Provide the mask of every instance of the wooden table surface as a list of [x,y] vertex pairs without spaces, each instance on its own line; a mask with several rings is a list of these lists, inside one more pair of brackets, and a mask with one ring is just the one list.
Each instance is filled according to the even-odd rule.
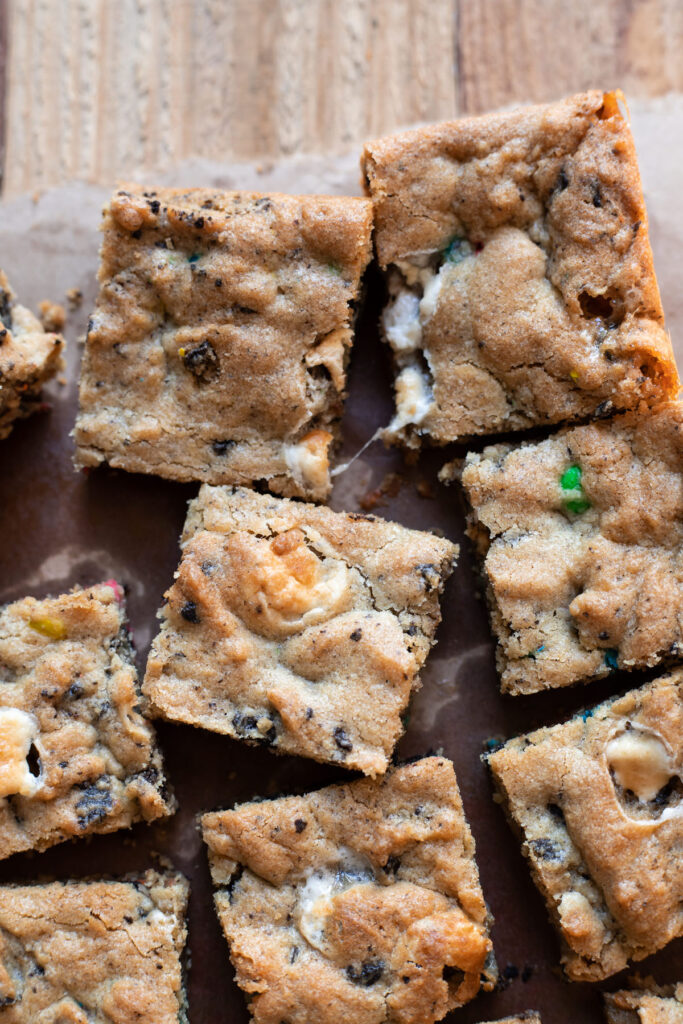
[[628,95],[643,97],[683,89],[683,3],[679,0],[447,0],[0,0],[0,135],[3,189],[6,195],[43,188],[77,178],[108,184],[118,178],[149,177],[193,155],[220,161],[267,159],[296,152],[340,152],[404,124],[482,111],[516,101],[546,100],[589,87],[622,87]]

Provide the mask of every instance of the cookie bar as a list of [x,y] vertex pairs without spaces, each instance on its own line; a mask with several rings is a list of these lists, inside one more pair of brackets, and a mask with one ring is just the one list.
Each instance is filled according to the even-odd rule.
[[238,984],[250,998],[249,1009],[259,1024],[353,1021],[357,1024],[433,1022],[474,997],[481,988],[491,990],[496,978],[489,935],[490,919],[482,894],[474,854],[474,842],[465,818],[452,764],[443,758],[430,757],[389,771],[381,780],[362,780],[305,795],[245,804],[233,810],[206,814],[201,820],[216,891],[216,908],[229,946]]
[[641,988],[620,991],[604,994],[607,1024],[683,1024],[683,983],[666,986],[657,986],[652,979],[648,979]]
[[683,877],[680,870],[680,852],[683,836],[683,669],[584,712],[564,724],[540,730],[512,740],[486,758],[512,823],[522,833],[523,851],[562,939],[564,969],[572,980],[598,981],[624,968],[629,960],[641,960],[683,933]]
[[683,596],[679,565],[683,552],[683,404],[669,402],[644,419],[630,413],[606,421],[565,429],[539,443],[490,446],[481,454],[469,454],[461,480],[472,508],[469,530],[482,556],[503,690],[517,695],[608,675],[612,670],[650,666],[683,654],[683,623],[678,612]]
[[364,514],[347,514],[237,488],[203,486],[190,504],[182,540],[182,560],[161,612],[162,629],[152,644],[143,689],[157,714],[286,752],[337,763],[372,775],[384,772],[402,729],[401,717],[418,682],[418,672],[427,657],[440,617],[439,594],[455,563],[457,548],[448,541]]
[[0,859],[23,850],[41,850],[69,838],[127,827],[139,820],[149,821],[171,814],[175,804],[166,792],[161,756],[155,745],[154,731],[141,712],[139,686],[124,617],[123,592],[114,580],[83,590],[75,590],[64,596],[39,600],[29,597],[0,609]]
[[39,407],[39,394],[44,384],[64,365],[62,355],[64,340],[60,334],[46,332],[37,318],[26,308],[18,303],[5,275],[0,269],[0,440],[8,436],[16,419],[28,416]]
[[679,385],[671,344],[665,331],[633,141],[616,94],[593,91],[560,102],[424,127],[371,143],[364,148],[363,167],[375,211],[376,245],[380,265],[387,271],[390,300],[383,317],[384,334],[393,351],[396,367],[396,414],[387,431],[387,438],[416,448],[425,440],[440,444],[468,436],[510,431],[609,414],[675,397]]
[[186,935],[184,920],[189,886],[181,875],[149,871],[138,878],[115,881],[71,881],[37,885],[0,886],[0,1021],[10,1024],[88,1024],[95,1021],[134,1024],[188,1024],[181,961]]
[[346,388],[346,364],[353,337],[352,321],[362,273],[370,257],[372,206],[367,199],[218,192],[204,189],[144,191],[137,187],[118,191],[105,208],[97,306],[89,325],[80,386],[80,411],[75,428],[77,466],[95,466],[103,462],[134,472],[151,473],[175,480],[252,485],[261,481],[278,493],[324,500],[330,490],[329,451],[336,434]]

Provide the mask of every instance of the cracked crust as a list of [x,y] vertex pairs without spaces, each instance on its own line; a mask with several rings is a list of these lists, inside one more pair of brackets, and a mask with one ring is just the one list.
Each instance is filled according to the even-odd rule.
[[181,963],[186,934],[184,919],[189,889],[183,875],[150,871],[139,877],[117,881],[60,882],[38,885],[0,887],[0,1021],[5,1024],[85,1024],[188,1024]]
[[[389,440],[417,447],[425,440],[440,444],[465,437],[587,418],[673,398],[680,388],[671,345],[666,332],[648,237],[647,222],[634,146],[628,123],[620,113],[618,94],[593,91],[556,103],[421,128],[367,144],[362,161],[368,190],[374,202],[376,246],[380,263],[387,271],[391,300],[384,317],[384,330],[397,362],[397,415],[385,433]],[[403,393],[416,372],[421,376],[421,400],[416,403]]]
[[402,730],[401,720],[440,621],[439,595],[457,557],[457,547],[445,540],[367,515],[348,514],[239,489],[204,486],[189,508],[182,540],[182,560],[161,612],[162,626],[150,652],[143,688],[157,714],[255,743],[261,741],[276,751],[337,763],[373,775],[383,773]]
[[364,780],[300,796],[242,805],[233,810],[206,814],[201,821],[216,891],[216,905],[240,986],[250,998],[249,1009],[257,1024],[310,1024],[352,1020],[358,1024],[429,1024],[474,997],[481,988],[491,990],[496,978],[489,932],[491,920],[483,898],[474,856],[475,846],[463,810],[452,763],[433,756],[389,771],[381,780]]
[[637,987],[604,994],[606,1019],[608,1024],[683,1024],[683,982],[666,986],[658,986],[651,977],[643,980],[636,978]]
[[77,466],[94,466],[100,463],[174,479],[249,485],[262,480],[275,492],[321,500],[330,492],[329,449],[336,435],[346,389],[346,365],[353,337],[352,320],[362,274],[370,257],[371,203],[359,198],[314,197],[165,189],[149,192],[133,187],[115,193],[104,213],[98,303],[89,325],[80,386],[80,410],[75,429]]
[[486,758],[513,826],[522,833],[522,849],[562,940],[564,969],[571,980],[597,981],[623,969],[629,960],[641,960],[683,933],[683,880],[680,869],[680,850],[683,838],[683,669],[585,712],[564,724],[513,739]]
[[23,850],[42,850],[66,839],[128,827],[137,820],[151,821],[172,813],[175,805],[167,791],[161,757],[152,727],[141,712],[139,687],[124,616],[123,593],[114,581],[42,601],[27,597],[0,610],[0,859]]
[[5,274],[0,269],[0,440],[8,436],[16,419],[27,417],[38,409],[40,392],[46,382],[65,366],[62,356],[64,341],[60,334],[46,332],[38,319],[26,308],[18,304]]
[[653,666],[683,653],[680,564],[683,551],[683,404],[667,403],[644,419],[631,413],[607,421],[566,429],[539,443],[493,446],[468,455],[461,480],[472,509],[469,531],[482,556],[503,691],[520,694],[601,677],[614,670]]

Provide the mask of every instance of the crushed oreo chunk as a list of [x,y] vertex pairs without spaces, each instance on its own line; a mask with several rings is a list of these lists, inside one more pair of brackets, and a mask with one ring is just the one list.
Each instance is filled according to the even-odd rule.
[[215,454],[221,456],[226,454],[237,443],[233,440],[223,439],[221,440],[214,440],[212,443],[212,449]]
[[353,745],[348,735],[343,727],[338,726],[334,729],[333,736],[335,742],[338,748],[343,751],[350,751],[353,749]]
[[371,960],[363,962],[359,967],[352,965],[347,966],[346,970],[346,974],[349,980],[364,987],[369,987],[377,983],[381,978],[385,968],[385,963],[381,960]]
[[219,359],[212,345],[208,340],[204,340],[199,345],[185,351],[182,360],[185,367],[200,383],[207,383],[216,378],[219,372]]
[[542,859],[547,860],[563,860],[563,852],[557,845],[545,837],[543,838],[531,840],[529,845],[535,854]]
[[180,612],[181,616],[187,621],[193,624],[198,624],[200,620],[197,609],[196,603],[192,601],[188,601],[181,607]]
[[114,804],[110,790],[94,785],[86,788],[75,805],[78,818],[78,828],[84,829],[93,824],[103,820],[113,810]]

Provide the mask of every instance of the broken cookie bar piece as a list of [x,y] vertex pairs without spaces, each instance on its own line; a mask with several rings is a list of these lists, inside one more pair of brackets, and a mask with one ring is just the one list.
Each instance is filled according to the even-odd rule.
[[0,1021],[15,1024],[82,1024],[108,1021],[127,1024],[188,1024],[181,958],[186,938],[185,915],[189,887],[182,875],[149,871],[141,876],[114,881],[70,881],[45,884],[0,886]]
[[604,994],[606,1019],[608,1024],[683,1024],[683,983],[661,986],[656,985],[653,978],[644,979],[638,987]]
[[383,778],[330,787],[308,794],[240,805],[233,810],[205,814],[201,821],[216,891],[215,902],[240,987],[247,993],[252,1018],[262,1024],[352,1021],[362,1024],[433,1022],[474,997],[480,989],[491,990],[497,978],[489,932],[491,922],[479,882],[474,842],[465,818],[453,767],[445,758],[429,757],[388,771]]
[[383,318],[384,334],[394,353],[396,368],[396,414],[385,435],[390,440],[418,448],[423,441],[441,444],[468,436],[503,432],[609,414],[675,397],[679,384],[671,344],[666,332],[648,237],[646,215],[632,137],[616,94],[593,91],[560,102],[420,128],[367,144],[362,164],[375,212],[375,237],[379,263],[387,271],[390,299]]
[[469,531],[482,557],[503,690],[517,695],[597,678],[613,671],[654,665],[683,654],[683,626],[678,611],[683,595],[679,565],[683,552],[683,403],[666,403],[643,419],[631,413],[606,421],[565,429],[539,443],[492,446],[467,458],[461,480],[472,509]]
[[98,303],[89,324],[80,387],[80,410],[75,429],[77,466],[95,466],[103,462],[129,471],[155,474],[174,480],[251,485],[264,483],[275,492],[322,501],[330,491],[329,457],[338,429],[346,387],[346,370],[362,273],[371,255],[372,206],[368,199],[165,189],[146,191],[136,187],[116,192],[104,213]]
[[161,612],[162,626],[150,652],[143,688],[156,713],[168,719],[192,724],[277,750],[339,764],[372,775],[384,773],[402,729],[401,721],[440,620],[439,594],[455,563],[457,548],[448,541],[364,514],[347,514],[242,489],[204,485],[190,506],[182,539],[182,560]]
[[11,431],[14,421],[28,416],[40,407],[39,397],[42,386],[64,366],[62,355],[64,341],[61,334],[46,332],[38,319],[26,308],[19,305],[4,273],[0,269],[0,439],[7,437]]
[[522,833],[523,851],[562,940],[564,968],[571,981],[596,981],[622,970],[630,960],[643,959],[683,933],[683,878],[680,868],[680,852],[683,841],[683,669],[580,714],[568,722],[514,739],[486,757],[512,825]]
[[124,617],[123,592],[114,580],[83,590],[77,589],[61,597],[39,600],[29,597],[0,609],[0,859],[24,850],[41,850],[67,839],[124,828],[139,820],[150,821],[171,814],[175,804],[166,791],[164,773],[152,726],[143,718],[138,680]]

